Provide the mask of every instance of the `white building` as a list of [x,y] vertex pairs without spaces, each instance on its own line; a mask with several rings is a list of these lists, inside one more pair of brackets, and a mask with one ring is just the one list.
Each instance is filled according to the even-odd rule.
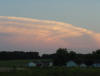
[[41,61],[41,66],[44,67],[52,67],[53,66],[53,62],[47,61]]
[[36,62],[31,62],[26,65],[29,67],[37,67],[35,66],[40,67],[52,67],[53,66],[53,62],[49,61],[34,61]]
[[53,62],[49,62],[49,67],[52,67],[53,66]]
[[73,61],[68,61],[66,64],[67,67],[78,67],[77,63],[76,63]]
[[83,63],[79,65],[81,66],[79,67],[86,68],[87,66],[87,65]]
[[28,67],[36,67],[37,65],[37,64],[33,62],[29,62],[28,65]]
[[91,66],[95,67],[99,67],[100,69],[100,63],[96,63]]

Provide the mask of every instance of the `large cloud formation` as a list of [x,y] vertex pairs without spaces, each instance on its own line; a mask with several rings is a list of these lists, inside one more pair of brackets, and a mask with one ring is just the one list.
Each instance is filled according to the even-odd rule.
[[74,26],[71,24],[69,24],[61,22],[52,21],[44,20],[40,20],[28,18],[14,17],[0,16],[0,48],[3,49],[32,49],[36,48],[45,49],[50,49],[63,47],[68,48],[99,48],[100,46],[100,33],[97,33],[87,29]]

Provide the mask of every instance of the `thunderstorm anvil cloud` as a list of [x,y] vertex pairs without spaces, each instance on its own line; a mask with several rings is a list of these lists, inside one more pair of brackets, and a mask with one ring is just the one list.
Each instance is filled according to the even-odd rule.
[[100,46],[100,33],[97,33],[87,29],[74,26],[74,25],[61,22],[52,21],[46,20],[40,20],[28,18],[14,17],[0,16],[0,48],[3,49],[10,49],[15,48],[22,49],[26,49],[43,48],[58,48],[62,47],[69,48],[99,48]]

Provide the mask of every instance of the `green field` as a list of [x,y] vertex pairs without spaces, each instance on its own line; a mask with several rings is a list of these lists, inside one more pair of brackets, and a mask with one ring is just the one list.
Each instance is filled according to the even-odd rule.
[[0,76],[100,76],[100,69],[92,68],[73,68],[59,67],[53,67],[51,68],[28,68],[24,70],[18,70],[20,71],[16,70],[13,70],[9,72],[0,72]]
[[0,61],[0,67],[7,67],[20,66],[26,66],[24,65],[30,62],[34,60],[5,60],[7,61],[3,60],[5,61]]
[[46,60],[47,59],[41,59],[37,60],[5,60],[7,61],[4,60],[0,61],[0,67],[16,67],[14,66],[19,67],[19,66],[22,67],[26,66],[29,62],[36,61],[42,61],[40,60],[45,61],[50,61],[50,59]]
[[[36,61],[34,60],[13,60],[9,61],[0,61],[0,68],[3,67],[13,68],[13,70],[8,71],[0,72],[0,76],[100,76],[100,68],[74,68],[60,67],[38,67],[32,68],[24,67],[27,63],[31,61]],[[21,68],[20,67],[24,69],[19,70],[15,68]]]

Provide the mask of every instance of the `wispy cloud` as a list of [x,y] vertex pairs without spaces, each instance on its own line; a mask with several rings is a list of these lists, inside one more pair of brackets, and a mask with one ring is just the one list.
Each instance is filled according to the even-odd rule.
[[[40,20],[28,18],[13,17],[1,16],[0,17],[0,48],[4,49],[6,47],[10,48],[14,47],[15,48],[23,48],[21,49],[26,48],[57,48],[61,47],[72,48],[99,48],[100,46],[100,33],[97,33],[93,31],[83,28],[77,27],[71,24],[60,22],[44,20]],[[3,46],[4,48],[2,48]]]

